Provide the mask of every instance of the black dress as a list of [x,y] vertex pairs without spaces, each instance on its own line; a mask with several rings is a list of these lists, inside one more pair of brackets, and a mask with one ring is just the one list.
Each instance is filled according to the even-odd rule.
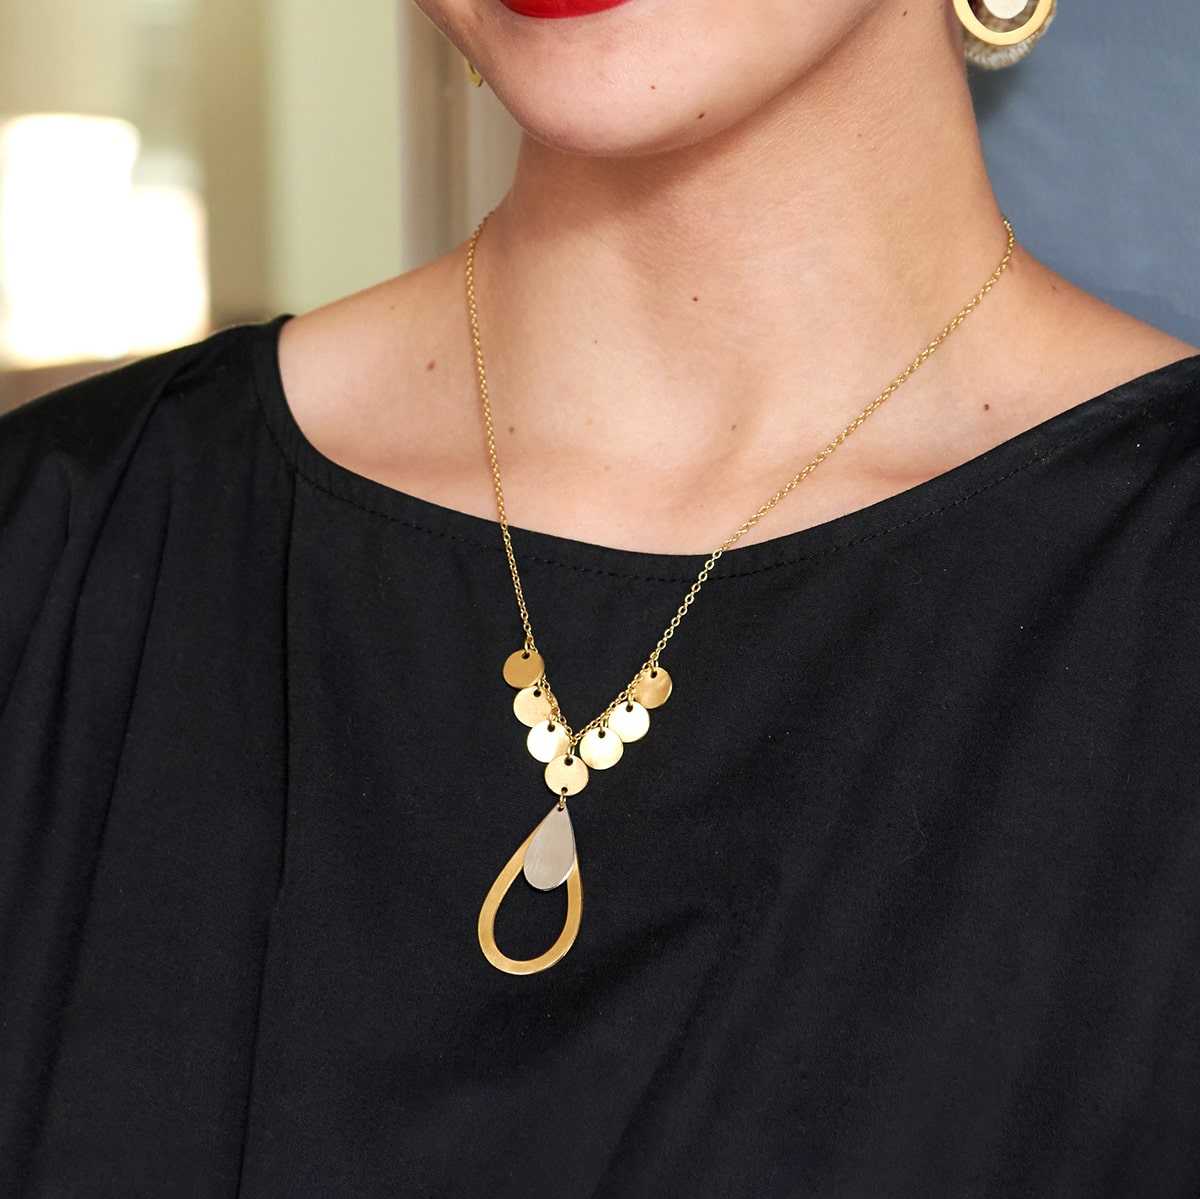
[[[645,738],[571,803],[585,899],[580,938],[558,967],[527,978],[498,973],[480,953],[475,920],[493,878],[554,802],[525,746],[500,666],[522,639],[497,527],[357,477],[317,453],[290,418],[276,369],[277,324],[230,332],[29,405],[0,422],[0,1191],[2,1196],[498,1197],[1116,1197],[1195,1199],[1200,1189],[1200,357],[1160,370],[1063,413],[945,475],[854,514],[727,555],[664,659],[677,687]],[[624,552],[518,531],[515,541],[541,646],[568,715],[599,712],[645,655],[699,567],[699,559]],[[496,935],[511,957],[537,955],[558,935],[566,900],[517,883],[500,913]]]

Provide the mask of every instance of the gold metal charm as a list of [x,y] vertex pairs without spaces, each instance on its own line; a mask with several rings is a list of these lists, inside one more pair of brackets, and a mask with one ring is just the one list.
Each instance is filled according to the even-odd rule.
[[609,717],[609,727],[622,741],[627,743],[639,740],[644,737],[649,728],[650,720],[649,713],[640,702],[628,700],[616,708]]
[[635,687],[636,700],[648,709],[654,709],[664,705],[671,694],[673,685],[669,673],[661,666],[655,666],[641,675]]
[[545,778],[547,785],[557,796],[575,796],[587,786],[589,775],[587,766],[577,755],[563,754],[549,763],[545,771]]
[[549,719],[553,709],[548,692],[543,688],[535,685],[520,690],[514,698],[513,707],[514,713],[520,722],[531,728]]
[[609,729],[602,726],[588,731],[581,739],[578,748],[578,755],[589,768],[599,770],[609,769],[619,761],[623,753],[624,745],[620,738]]
[[539,762],[548,763],[568,753],[571,744],[569,735],[563,725],[547,720],[532,727],[527,737],[527,747],[531,755]]
[[531,650],[520,650],[510,655],[505,663],[503,673],[505,681],[512,687],[520,689],[527,688],[539,682],[545,675],[545,662],[540,654]]
[[556,941],[545,953],[532,959],[520,960],[510,958],[497,947],[494,932],[495,918],[500,906],[511,887],[523,870],[527,853],[546,821],[556,816],[562,806],[557,804],[513,855],[495,880],[484,901],[478,919],[478,937],[480,946],[488,961],[500,971],[514,975],[529,975],[548,969],[562,959],[574,943],[580,927],[582,911],[582,887],[577,857],[573,862],[566,878],[568,905],[565,923]]

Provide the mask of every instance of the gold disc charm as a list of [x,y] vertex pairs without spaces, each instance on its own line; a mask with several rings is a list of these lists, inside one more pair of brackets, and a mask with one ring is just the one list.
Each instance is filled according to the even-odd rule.
[[[577,857],[573,862],[566,878],[568,906],[564,927],[553,945],[544,954],[532,959],[518,960],[507,957],[497,946],[494,934],[495,917],[507,893],[523,870],[527,853],[546,821],[545,819],[517,850],[498,876],[486,896],[479,915],[477,929],[480,946],[488,961],[500,971],[514,975],[528,975],[548,969],[562,959],[574,943],[580,927],[582,910],[582,888]],[[557,804],[546,820],[550,819],[560,810]]]
[[648,730],[650,721],[649,714],[642,704],[633,700],[629,700],[619,705],[609,718],[609,727],[622,741],[627,743],[640,740]]
[[566,754],[570,748],[570,739],[563,725],[545,719],[531,728],[527,738],[527,747],[531,755],[539,762],[549,763]]
[[588,783],[588,767],[577,755],[563,754],[552,761],[546,766],[545,777],[547,785],[557,796],[573,796],[582,791]]
[[541,655],[531,650],[522,650],[512,653],[505,662],[503,673],[505,681],[514,688],[522,689],[534,685],[545,676],[545,662]]
[[661,666],[656,666],[641,676],[636,685],[636,700],[648,709],[654,709],[663,705],[671,695],[673,684],[669,673]]
[[623,741],[609,729],[602,726],[588,731],[579,742],[578,755],[589,768],[600,770],[608,769],[617,763],[623,754]]
[[520,722],[531,728],[549,719],[553,710],[548,691],[536,685],[522,689],[514,698],[512,709]]

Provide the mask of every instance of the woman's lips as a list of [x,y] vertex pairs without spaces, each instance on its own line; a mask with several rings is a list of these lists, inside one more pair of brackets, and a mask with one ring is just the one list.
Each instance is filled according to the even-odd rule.
[[566,18],[586,15],[610,9],[627,2],[629,0],[501,0],[505,7],[520,15],[537,18]]

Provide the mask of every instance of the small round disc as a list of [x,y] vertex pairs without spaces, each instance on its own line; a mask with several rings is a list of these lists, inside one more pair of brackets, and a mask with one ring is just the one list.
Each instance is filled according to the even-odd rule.
[[623,754],[623,741],[609,729],[602,727],[589,730],[579,742],[578,754],[589,768],[600,770],[607,769],[616,764]]
[[616,733],[621,740],[626,743],[640,740],[648,731],[650,720],[648,711],[642,704],[636,701],[627,700],[610,715],[608,723],[611,731]]
[[673,684],[669,673],[661,666],[657,666],[643,675],[637,684],[636,691],[637,699],[646,709],[654,709],[663,705],[671,695]]
[[527,738],[527,747],[531,755],[539,762],[550,763],[555,759],[566,754],[570,747],[570,739],[563,725],[545,719],[531,728]]
[[536,685],[522,689],[514,698],[513,709],[519,721],[530,728],[549,719],[552,712],[552,706],[549,695],[545,689]]
[[541,655],[534,651],[520,650],[510,655],[505,663],[503,673],[505,681],[511,686],[520,689],[529,687],[541,680],[545,673],[545,662]]
[[557,757],[546,766],[545,777],[548,787],[557,795],[573,796],[583,790],[588,781],[588,767],[577,755],[564,754]]

